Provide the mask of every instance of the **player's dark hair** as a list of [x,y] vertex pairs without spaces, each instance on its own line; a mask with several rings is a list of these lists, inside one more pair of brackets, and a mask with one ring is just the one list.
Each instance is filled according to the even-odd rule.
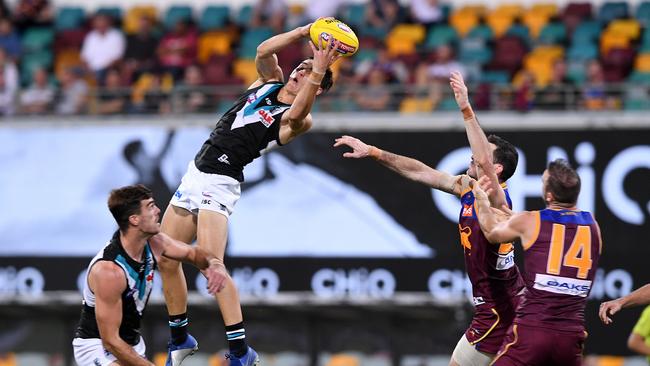
[[[323,91],[323,93],[326,93],[333,85],[334,81],[333,77],[333,73],[330,67],[328,67],[323,78],[321,82],[320,87]],[[313,56],[308,58],[313,60]]]
[[557,159],[549,163],[547,170],[548,172],[548,178],[546,184],[547,191],[552,193],[556,201],[572,205],[576,203],[580,192],[581,185],[581,181],[579,176],[566,160],[562,159]]
[[518,153],[514,145],[502,138],[496,135],[490,135],[487,140],[497,146],[493,154],[493,159],[494,163],[501,164],[503,169],[499,177],[502,182],[508,180],[515,172],[518,162]]
[[141,210],[141,201],[152,198],[152,191],[144,185],[138,184],[140,185],[133,185],[111,190],[108,200],[108,206],[111,213],[115,219],[121,231],[125,232],[129,226],[129,217],[135,214],[139,214]]

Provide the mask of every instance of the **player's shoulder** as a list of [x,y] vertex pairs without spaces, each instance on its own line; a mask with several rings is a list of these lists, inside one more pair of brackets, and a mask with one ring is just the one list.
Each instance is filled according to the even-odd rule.
[[102,280],[103,281],[110,281],[124,279],[125,275],[124,271],[119,265],[112,261],[106,260],[98,260],[91,268],[89,274]]

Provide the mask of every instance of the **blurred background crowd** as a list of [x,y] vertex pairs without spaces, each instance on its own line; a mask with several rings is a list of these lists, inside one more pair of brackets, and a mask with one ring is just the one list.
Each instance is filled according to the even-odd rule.
[[[195,8],[188,4],[159,9],[153,6],[83,8],[70,6],[54,6],[46,0],[19,0],[13,7],[0,2],[0,111],[3,115],[36,114],[216,113],[228,108],[237,94],[256,78],[254,63],[257,45],[265,39],[323,16],[335,15],[353,27],[360,39],[359,53],[336,64],[336,88],[316,105],[316,111],[399,111],[405,113],[456,109],[446,81],[451,70],[461,70],[469,84],[476,109],[499,110],[649,109],[650,74],[650,1],[632,5],[626,2],[551,4],[483,6],[459,6],[435,0],[373,0],[361,3],[332,0],[292,6],[283,0],[263,0],[244,6],[213,5]],[[305,41],[284,50],[278,55],[285,74],[311,53]]]

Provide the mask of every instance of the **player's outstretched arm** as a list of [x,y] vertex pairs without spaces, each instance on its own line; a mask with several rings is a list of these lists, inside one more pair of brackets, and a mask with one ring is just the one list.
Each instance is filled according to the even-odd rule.
[[461,182],[462,176],[453,176],[447,173],[436,170],[415,159],[391,153],[367,144],[360,140],[351,136],[343,136],[335,140],[334,147],[345,146],[352,148],[352,152],[346,152],[342,155],[347,158],[361,158],[372,157],[380,163],[401,175],[409,179],[429,186],[442,191],[459,196],[462,189]]
[[614,321],[610,318],[616,313],[624,308],[640,305],[650,304],[650,284],[646,284],[646,285],[621,298],[602,303],[599,309],[599,316],[604,324],[610,324]]
[[115,356],[121,365],[148,366],[154,366],[154,364],[143,358],[135,352],[131,346],[120,338],[119,334],[119,330],[122,319],[122,304],[121,295],[126,287],[126,278],[123,270],[114,263],[106,261],[98,261],[91,269],[88,278],[90,287],[95,295],[95,315],[101,339],[105,348]]
[[452,72],[450,79],[450,85],[454,93],[455,98],[460,109],[463,115],[466,132],[472,152],[474,161],[478,164],[479,168],[478,172],[479,176],[486,175],[490,180],[490,185],[491,189],[489,196],[492,207],[500,208],[507,204],[505,193],[502,188],[498,179],[493,163],[493,158],[488,140],[478,121],[469,101],[468,91],[460,72]]
[[304,37],[308,37],[311,23],[304,26],[299,27],[291,31],[279,34],[268,39],[261,43],[257,48],[255,62],[259,78],[251,87],[257,86],[265,82],[272,81],[280,81],[284,80],[282,70],[279,66],[276,53],[292,43],[298,41]]
[[163,233],[159,233],[149,240],[152,250],[157,257],[163,256],[169,258],[193,265],[202,271],[208,281],[208,289],[209,293],[214,294],[221,291],[224,287],[228,275],[227,270],[222,260],[216,257],[210,253],[197,246],[193,246],[176,240]]
[[533,222],[534,218],[530,212],[522,212],[514,214],[509,210],[507,205],[503,205],[504,215],[497,215],[488,198],[488,192],[492,189],[488,178],[484,176],[477,181],[472,181],[471,184],[475,199],[475,209],[479,222],[480,227],[488,241],[495,244],[511,242],[520,238],[525,244],[532,235],[530,228],[534,228]]
[[291,106],[282,116],[282,120],[288,122],[291,130],[298,134],[305,131],[306,124],[311,122],[309,115],[316,96],[321,91],[320,86],[327,70],[342,55],[337,51],[341,41],[336,40],[330,36],[328,41],[323,43],[323,47],[317,46],[309,41],[313,54],[312,70],[307,77],[306,83],[302,86]]

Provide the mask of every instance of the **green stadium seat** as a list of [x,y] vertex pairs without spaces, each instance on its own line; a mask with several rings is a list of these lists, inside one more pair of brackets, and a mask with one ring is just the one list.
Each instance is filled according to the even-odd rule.
[[84,10],[80,7],[61,7],[55,17],[54,23],[54,27],[56,31],[60,31],[76,29],[82,26],[82,25],[85,20],[85,14]]
[[539,41],[544,44],[559,44],[565,41],[567,36],[567,33],[565,25],[561,23],[548,23],[541,31],[539,37]]
[[356,3],[354,4],[350,4],[344,7],[340,12],[341,19],[346,23],[354,28],[361,29],[365,22],[366,3]]
[[635,14],[635,18],[643,25],[646,27],[650,26],[650,1],[645,1],[640,4],[639,5]]
[[40,50],[42,51],[37,51],[24,55],[20,64],[20,75],[22,85],[29,85],[32,80],[32,73],[38,68],[48,68],[52,65],[53,59],[52,53],[48,50]]
[[456,101],[453,97],[448,97],[450,98],[446,98],[442,99],[436,107],[436,110],[441,111],[454,111],[458,110],[458,105]]
[[251,21],[252,17],[253,9],[251,5],[243,5],[239,10],[236,17],[236,22],[238,25],[245,26],[249,25]]
[[219,29],[224,27],[228,23],[230,15],[230,10],[228,6],[220,6],[212,5],[205,8],[201,15],[200,19],[199,24],[201,31],[207,31]]
[[104,6],[106,7],[101,7],[97,9],[96,13],[110,16],[114,21],[121,21],[123,13],[122,14],[122,10],[120,7],[112,6]]
[[257,47],[260,43],[274,35],[272,29],[265,27],[260,27],[258,28],[251,28],[243,34],[240,44],[240,47],[238,55],[240,58],[247,59],[254,59],[256,55],[257,51]]
[[486,71],[481,74],[479,79],[481,83],[498,84],[508,84],[510,81],[510,77],[508,73],[504,71]]
[[355,63],[356,62],[362,62],[368,60],[373,60],[377,58],[378,53],[377,49],[367,48],[360,48],[354,56]]
[[568,49],[567,54],[567,59],[573,61],[579,61],[583,62],[589,60],[598,59],[598,46],[593,43],[580,43],[582,44],[573,45]]
[[383,40],[388,36],[389,30],[388,28],[382,28],[367,26],[362,27],[358,27],[355,34],[362,36],[373,38],[377,40]]
[[650,73],[646,73],[637,71],[633,71],[628,78],[628,81],[631,82],[641,84],[649,84],[650,86]]
[[24,52],[30,53],[29,52],[42,50],[51,46],[53,42],[54,38],[54,33],[53,29],[49,28],[37,27],[39,28],[28,28],[25,32],[21,40]]
[[629,15],[628,8],[628,3],[624,1],[618,2],[607,2],[603,4],[600,8],[598,12],[597,19],[598,20],[605,24],[615,19],[625,18]]
[[567,65],[567,78],[577,85],[582,85],[586,81],[587,77],[586,73],[587,65],[585,62],[577,61],[570,61]]
[[517,37],[521,39],[527,44],[530,40],[529,34],[529,30],[525,25],[516,23],[516,24],[511,25],[506,32],[506,35],[513,36]]
[[451,27],[447,25],[437,25],[432,28],[429,32],[425,41],[425,48],[431,50],[443,45],[447,45],[455,42],[458,38],[456,31]]
[[486,45],[486,41],[481,38],[466,38],[461,41],[459,49],[459,60],[464,64],[480,64],[482,65],[488,63],[492,58],[492,50]]
[[467,38],[480,38],[484,40],[490,40],[494,38],[494,33],[492,29],[488,26],[484,24],[480,24],[482,25],[478,25],[471,29],[467,35]]
[[189,6],[174,5],[176,6],[172,6],[166,11],[163,22],[166,29],[171,29],[180,21],[188,21],[192,20],[192,8]]
[[585,41],[590,42],[598,40],[600,36],[602,26],[600,22],[596,21],[584,21],[579,24],[574,31],[572,35],[572,42],[583,42]]

